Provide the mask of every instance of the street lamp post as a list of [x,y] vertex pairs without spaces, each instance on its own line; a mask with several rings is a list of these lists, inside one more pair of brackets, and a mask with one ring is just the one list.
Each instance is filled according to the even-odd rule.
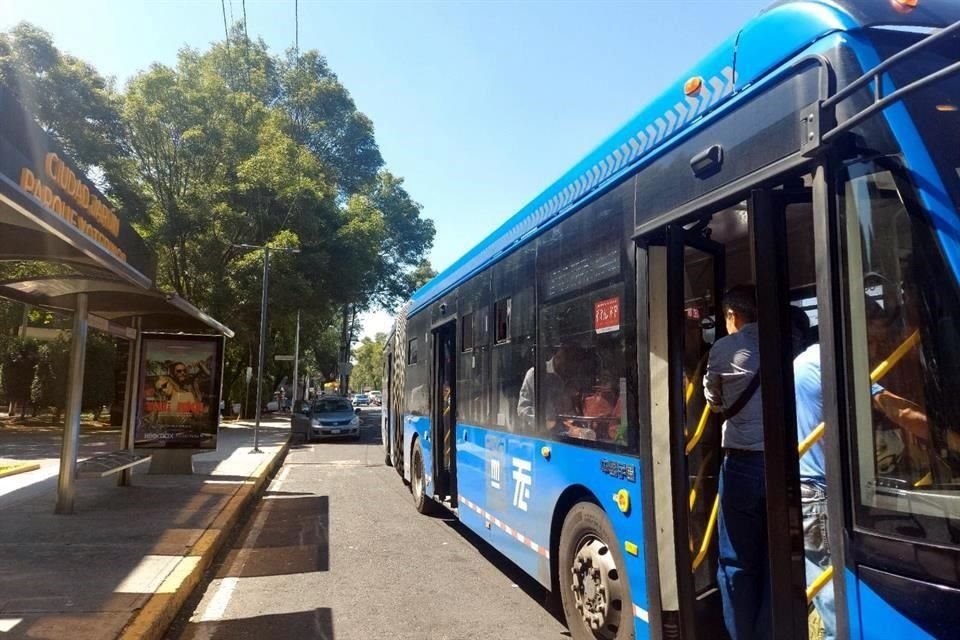
[[[263,267],[261,307],[258,365],[258,384],[256,396],[256,403],[254,437],[254,446],[251,453],[263,453],[259,448],[259,430],[261,421],[262,403],[262,390],[267,317],[268,297],[269,263],[270,249],[267,245],[262,246],[246,244],[236,244],[235,247],[254,249],[262,249],[264,253]],[[290,253],[299,253],[299,249],[285,248],[273,250]]]

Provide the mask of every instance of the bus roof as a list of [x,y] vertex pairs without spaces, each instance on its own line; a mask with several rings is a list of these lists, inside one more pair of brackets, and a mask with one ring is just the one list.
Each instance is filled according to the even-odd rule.
[[[875,22],[904,23],[904,16],[894,13],[889,3],[869,0],[781,0],[761,13],[704,58],[687,74],[669,87],[587,156],[467,253],[412,295],[408,314],[412,314],[448,292],[475,273],[495,262],[550,221],[570,213],[587,201],[607,190],[641,165],[651,160],[698,127],[706,115],[715,111],[739,92],[817,40],[831,33],[853,29]],[[687,79],[701,78],[700,90],[692,95],[685,95]],[[930,4],[939,5],[949,0],[927,0]]]

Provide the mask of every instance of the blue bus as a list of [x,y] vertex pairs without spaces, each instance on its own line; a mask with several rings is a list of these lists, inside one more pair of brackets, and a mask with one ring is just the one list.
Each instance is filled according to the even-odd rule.
[[[757,289],[770,592],[775,639],[806,638],[819,632],[809,602],[827,585],[834,590],[838,638],[960,638],[960,78],[960,4],[954,0],[782,0],[749,22],[550,187],[423,288],[399,312],[386,350],[383,427],[386,458],[410,485],[416,509],[424,514],[444,504],[470,529],[560,598],[572,638],[725,638],[717,575],[716,521],[721,418],[706,409],[701,384],[704,358],[725,329],[719,313],[721,292],[747,282]],[[825,459],[830,562],[808,585],[804,564],[799,462],[816,445]],[[797,342],[819,344],[823,422],[809,438],[797,438],[794,364]],[[908,430],[878,409],[871,396],[875,383],[909,401],[920,427]],[[811,326],[795,329],[797,307]]]

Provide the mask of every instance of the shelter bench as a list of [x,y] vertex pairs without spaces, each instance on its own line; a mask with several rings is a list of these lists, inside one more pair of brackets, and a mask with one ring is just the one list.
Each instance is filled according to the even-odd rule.
[[152,456],[148,454],[139,454],[128,451],[118,451],[109,453],[100,454],[79,462],[77,466],[77,478],[101,478],[150,461]]

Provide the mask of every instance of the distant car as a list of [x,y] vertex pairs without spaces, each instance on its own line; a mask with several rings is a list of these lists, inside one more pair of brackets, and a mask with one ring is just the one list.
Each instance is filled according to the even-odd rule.
[[348,436],[360,437],[360,418],[357,411],[348,399],[334,396],[320,397],[311,404],[303,403],[291,418],[292,431],[305,433],[308,441],[325,437]]
[[381,406],[382,402],[382,392],[378,391],[371,391],[369,394],[370,398],[370,402],[375,406]]
[[353,397],[353,404],[355,407],[364,406],[370,406],[370,399],[368,395],[364,394],[355,394]]

